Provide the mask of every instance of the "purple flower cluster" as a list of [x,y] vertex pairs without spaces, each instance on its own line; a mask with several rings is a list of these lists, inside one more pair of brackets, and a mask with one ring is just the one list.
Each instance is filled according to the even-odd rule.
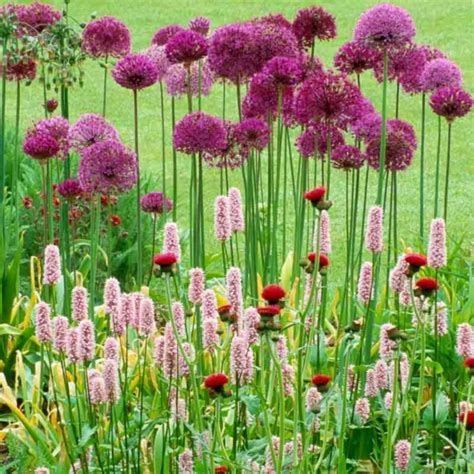
[[354,41],[350,41],[342,45],[334,57],[334,66],[340,71],[347,74],[360,74],[366,70],[371,70],[380,59],[380,53],[376,50],[365,45],[365,44]]
[[112,16],[104,16],[104,17],[94,20],[87,24],[82,34],[82,50],[91,56],[95,58],[111,56],[114,57],[122,57],[129,53],[131,45],[130,33],[127,27],[124,23]]
[[142,210],[145,212],[154,214],[156,215],[171,211],[173,207],[173,201],[170,199],[165,197],[162,192],[151,192],[146,194],[142,197],[140,202]]
[[186,30],[177,33],[166,42],[165,49],[167,57],[171,63],[181,63],[188,67],[192,63],[201,59],[207,54],[208,47],[206,38],[202,35],[194,31]]
[[[196,96],[200,95],[205,96],[209,95],[214,81],[214,77],[212,72],[210,69],[207,61],[203,61],[200,67],[195,61],[189,68],[190,75],[191,95]],[[164,77],[167,93],[172,96],[181,96],[188,93],[188,72],[183,64],[173,64],[168,68]]]
[[281,56],[276,56],[268,61],[262,70],[262,73],[268,75],[275,85],[280,87],[293,86],[299,83],[303,77],[303,68],[300,59],[296,58]]
[[65,180],[58,184],[57,190],[60,195],[64,198],[68,200],[73,200],[78,197],[84,192],[81,186],[79,181],[76,179],[70,178]]
[[462,77],[461,72],[458,66],[450,60],[443,58],[438,58],[427,63],[422,72],[421,81],[424,91],[433,91],[441,87],[450,86],[456,86],[460,87],[462,83]]
[[449,123],[452,123],[456,118],[460,118],[467,114],[472,107],[473,103],[472,97],[468,92],[457,86],[448,86],[437,89],[430,98],[430,106],[435,114],[446,118]]
[[15,10],[18,22],[22,31],[29,35],[34,36],[40,33],[47,28],[56,23],[61,19],[61,13],[54,7],[48,4],[37,2],[31,3],[33,4],[17,6]]
[[[22,80],[30,81],[34,80],[36,76],[36,61],[30,56],[26,54],[23,54],[18,57],[10,54],[7,56],[6,79],[9,81],[24,81]],[[2,66],[0,63],[0,74],[2,74]]]
[[365,157],[362,153],[357,147],[349,145],[341,145],[332,150],[331,157],[332,163],[334,167],[346,170],[354,169],[358,169],[362,167],[365,161]]
[[296,146],[301,155],[305,158],[311,158],[315,157],[323,158],[327,152],[328,138],[329,137],[332,149],[338,147],[344,144],[344,139],[342,134],[336,127],[330,126],[320,123],[314,123],[307,128],[296,140]]
[[158,30],[153,36],[152,40],[152,44],[158,46],[165,46],[168,41],[175,35],[180,32],[184,31],[183,27],[179,25],[172,24],[164,27]]
[[270,130],[267,124],[262,120],[255,118],[248,118],[237,124],[234,129],[234,136],[237,143],[250,149],[254,149],[260,151],[264,149],[268,144],[270,137]]
[[211,19],[201,16],[199,16],[195,18],[190,20],[188,24],[190,30],[200,34],[204,37],[208,35],[211,23]]
[[69,129],[69,142],[72,148],[79,152],[97,143],[107,140],[119,141],[119,136],[117,130],[107,121],[102,116],[95,114],[82,114],[75,124]]
[[336,37],[335,17],[321,7],[315,6],[310,7],[299,10],[293,23],[293,31],[299,42],[302,46],[310,48],[314,43],[315,39],[324,40],[329,40]]
[[42,162],[57,155],[60,150],[60,147],[57,141],[51,136],[45,133],[38,133],[31,130],[26,132],[26,135],[23,144],[23,152],[27,155]]
[[171,65],[166,54],[165,47],[153,45],[143,51],[142,53],[150,58],[154,63],[157,69],[158,73],[158,81],[161,81],[165,76],[167,72]]
[[121,86],[128,89],[137,90],[143,89],[156,83],[158,79],[159,73],[157,67],[152,59],[148,55],[137,53],[130,53],[117,62],[112,71],[112,75],[115,81]]
[[59,144],[59,151],[56,156],[61,159],[66,159],[70,147],[69,140],[69,122],[64,117],[54,117],[41,120],[35,124],[36,133],[49,135]]

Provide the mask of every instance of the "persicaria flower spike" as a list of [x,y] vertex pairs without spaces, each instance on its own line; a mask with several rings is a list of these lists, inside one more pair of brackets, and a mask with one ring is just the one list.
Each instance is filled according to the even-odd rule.
[[200,268],[193,268],[189,270],[189,275],[190,281],[188,289],[188,298],[191,303],[197,305],[202,303],[202,299],[203,293],[205,289],[205,276],[204,271]]
[[218,196],[215,201],[214,224],[214,230],[216,239],[222,242],[224,242],[230,238],[232,233],[231,226],[230,218],[229,199],[227,196]]
[[72,291],[72,299],[71,303],[72,309],[72,319],[76,321],[80,321],[88,318],[88,290],[84,287],[74,287]]
[[367,224],[367,229],[365,239],[365,244],[367,249],[371,252],[378,253],[383,251],[383,211],[381,207],[377,206],[372,206],[369,212]]
[[179,233],[177,224],[172,222],[165,223],[164,232],[164,236],[163,253],[171,253],[175,255],[177,263],[179,263],[181,259],[181,250],[179,237]]
[[409,466],[411,454],[411,443],[407,440],[401,440],[396,443],[394,451],[395,464],[397,468],[402,471],[406,471]]
[[226,276],[227,290],[227,294],[230,305],[231,304],[233,312],[239,317],[241,313],[242,309],[242,301],[241,272],[239,268],[235,267],[231,267],[228,271]]
[[51,309],[49,305],[45,302],[41,302],[36,305],[35,310],[36,311],[35,318],[35,322],[36,336],[40,343],[44,343],[51,342],[53,338],[52,331],[50,315],[51,315]]
[[242,202],[240,190],[234,187],[231,187],[228,192],[229,204],[230,221],[231,227],[232,232],[243,232],[245,229],[245,224],[242,206]]
[[43,284],[50,285],[57,284],[61,278],[61,261],[59,249],[56,245],[49,244],[45,249],[44,267]]
[[372,294],[372,264],[369,262],[364,262],[361,267],[360,274],[358,282],[357,293],[359,301],[365,305],[369,304]]
[[148,337],[152,336],[156,331],[155,315],[155,311],[153,302],[151,298],[145,297],[141,302],[140,306],[139,319],[139,334],[143,336]]
[[[319,249],[321,254],[328,255],[332,250],[330,231],[330,221],[329,214],[326,210],[322,210],[320,214],[320,221],[319,225],[320,231],[319,243],[320,247]],[[317,253],[317,241],[316,243],[317,235],[315,231],[315,236],[313,244],[314,250]]]
[[53,327],[54,339],[53,343],[54,347],[57,351],[64,352],[66,351],[67,341],[67,335],[69,326],[68,319],[63,316],[58,316],[53,319]]
[[91,320],[85,319],[80,322],[79,327],[79,346],[80,356],[81,360],[85,361],[89,361],[94,358],[95,346],[95,330],[94,325]]
[[469,357],[474,356],[474,330],[472,326],[468,323],[460,323],[457,328],[456,347],[456,351],[460,356],[465,357]]
[[118,364],[120,354],[119,351],[119,343],[117,339],[113,337],[108,337],[105,342],[104,345],[104,358],[107,359],[112,359],[116,361]]
[[120,394],[120,390],[117,361],[110,359],[106,359],[104,364],[103,375],[106,393],[107,399],[111,402],[115,402],[119,400]]
[[437,218],[432,220],[428,251],[428,265],[433,268],[439,269],[447,265],[446,238],[445,220],[441,218]]

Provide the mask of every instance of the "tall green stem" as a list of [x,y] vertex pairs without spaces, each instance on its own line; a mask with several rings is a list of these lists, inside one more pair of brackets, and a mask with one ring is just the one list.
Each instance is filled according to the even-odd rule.
[[448,209],[448,204],[449,182],[450,173],[451,151],[451,133],[452,123],[448,122],[448,129],[447,150],[446,173],[445,180],[445,184],[444,207],[444,220],[447,221]]
[[436,166],[435,183],[434,206],[434,218],[438,217],[439,201],[439,197],[440,175],[440,166],[441,144],[441,116],[438,116],[438,134],[437,147]]
[[140,201],[141,185],[140,174],[139,151],[138,115],[138,95],[137,90],[133,89],[134,115],[134,133],[135,149],[137,164],[137,174],[136,207],[137,242],[137,285],[139,288],[142,284],[143,276],[143,253],[141,237],[141,214]]
[[425,141],[425,129],[426,101],[426,94],[424,91],[422,94],[421,127],[420,150],[420,185],[419,183],[420,191],[420,203],[419,222],[420,224],[419,229],[419,233],[422,240],[424,239],[424,175]]
[[380,149],[379,170],[377,194],[376,204],[381,205],[382,203],[383,191],[385,168],[386,144],[386,133],[387,111],[387,93],[388,73],[387,75],[388,67],[388,57],[387,50],[384,50],[383,57],[383,81],[382,104],[382,119]]

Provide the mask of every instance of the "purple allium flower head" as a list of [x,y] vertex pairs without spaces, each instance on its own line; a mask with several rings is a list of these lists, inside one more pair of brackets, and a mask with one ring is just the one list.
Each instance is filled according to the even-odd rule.
[[231,342],[230,357],[230,365],[231,379],[234,384],[239,382],[239,385],[244,385],[251,382],[253,377],[253,354],[252,350],[249,346],[248,339],[242,335],[235,334]]
[[227,271],[226,278],[227,296],[233,312],[237,315],[239,319],[241,314],[243,301],[242,297],[242,293],[241,280],[242,278],[240,269],[236,267],[232,267]]
[[115,402],[119,400],[120,394],[120,390],[117,361],[110,359],[106,359],[104,364],[103,375],[106,393],[107,399],[111,402]]
[[137,162],[135,153],[121,143],[113,140],[106,140],[95,144],[83,150],[79,166],[78,174],[81,185],[86,192],[93,192],[102,194],[121,193],[128,191],[135,185],[137,178]]
[[79,180],[73,178],[69,178],[58,184],[57,190],[60,195],[67,200],[72,201],[83,194],[83,190],[80,184]]
[[380,114],[376,112],[373,112],[360,117],[351,124],[351,127],[355,137],[366,142],[379,137],[381,132],[382,119]]
[[165,197],[162,192],[151,192],[146,194],[142,197],[140,202],[141,208],[144,212],[150,213],[158,215],[171,211],[173,207],[173,203],[171,199]]
[[297,84],[303,79],[303,68],[300,59],[295,57],[275,56],[266,63],[262,70],[262,73],[268,75],[274,83],[275,85],[284,87],[287,86],[292,86]]
[[365,158],[361,151],[357,147],[350,145],[339,145],[332,151],[331,156],[332,163],[334,167],[346,170],[356,169],[360,169],[364,164]]
[[330,136],[331,148],[336,148],[344,144],[344,139],[342,133],[335,127],[320,123],[316,123],[309,126],[302,134],[297,137],[296,146],[298,150],[304,158],[315,158],[313,157],[323,158],[327,151],[328,135]]
[[341,46],[334,58],[334,66],[340,71],[347,74],[360,74],[366,70],[372,69],[380,58],[380,53],[377,51],[361,43],[354,41],[349,41]]
[[266,24],[280,28],[286,29],[290,31],[292,30],[292,23],[287,19],[280,12],[275,14],[270,14],[260,17],[256,18],[255,20],[262,24]]
[[193,455],[191,449],[187,448],[178,456],[179,472],[182,474],[193,474],[194,472],[193,459]]
[[336,37],[336,25],[334,16],[321,7],[317,6],[304,8],[299,10],[293,23],[293,32],[302,46],[309,48],[313,45],[315,39],[324,40],[329,40]]
[[206,38],[201,34],[191,30],[185,30],[175,34],[173,37],[168,40],[165,46],[166,55],[171,63],[182,63],[187,66],[194,62],[199,60],[204,57],[207,53],[208,46]]
[[365,238],[365,245],[368,251],[378,253],[383,251],[383,209],[379,206],[372,206],[369,211],[369,214],[367,220],[367,228]]
[[88,318],[88,292],[86,288],[77,286],[72,289],[72,299],[71,303],[72,311],[72,319],[76,321],[81,321]]
[[[327,255],[331,253],[332,249],[330,233],[330,219],[329,214],[326,210],[322,210],[320,214],[320,226],[319,224],[320,232],[319,241],[320,249],[320,253]],[[315,237],[313,240],[313,247],[315,252],[317,252],[317,226],[315,226]]]
[[68,319],[63,316],[58,316],[53,319],[53,331],[54,337],[53,342],[54,348],[58,351],[65,352],[67,344],[67,335],[69,326]]
[[150,58],[154,62],[156,67],[158,71],[158,81],[163,80],[171,64],[166,54],[165,47],[153,45],[148,48],[142,51],[142,53]]
[[49,113],[53,113],[57,108],[58,106],[58,102],[55,98],[51,98],[46,100],[45,108]]
[[145,297],[141,302],[140,306],[139,315],[139,334],[143,336],[149,337],[153,335],[156,331],[155,314],[155,310],[153,301],[149,297]]
[[320,409],[320,404],[322,400],[322,396],[321,394],[316,387],[310,387],[306,395],[306,411],[314,413],[318,413]]
[[79,326],[79,346],[80,356],[81,360],[85,361],[89,361],[94,358],[95,346],[95,331],[94,324],[89,319],[85,319],[80,322]]
[[205,289],[205,276],[204,271],[200,268],[193,268],[189,270],[189,278],[188,297],[189,301],[193,304],[198,305],[202,303],[202,299],[203,293]]
[[[190,65],[191,85],[191,92],[192,96],[196,97],[200,95],[205,96],[209,95],[214,81],[214,77],[212,72],[210,69],[207,61],[203,61],[200,68],[198,63],[194,63]],[[188,93],[188,73],[185,67],[181,64],[174,64],[169,67],[164,78],[168,95],[179,97]]]
[[60,145],[49,133],[40,133],[34,130],[28,130],[23,143],[23,152],[27,155],[42,162],[57,155],[60,150]]
[[211,21],[208,17],[199,16],[190,20],[188,24],[190,30],[198,33],[205,37],[206,36],[208,35],[211,23]]
[[154,343],[153,358],[156,365],[156,366],[161,367],[163,363],[164,358],[165,342],[165,337],[162,335],[155,337]]
[[118,364],[120,354],[119,349],[119,343],[117,339],[113,337],[107,337],[104,344],[104,358],[107,359],[112,359],[117,361]]
[[35,324],[36,336],[40,343],[44,343],[51,342],[53,338],[52,328],[50,314],[51,316],[51,308],[47,303],[43,302],[39,302],[35,308]]
[[474,328],[468,323],[462,323],[457,326],[456,345],[456,353],[465,358],[474,356]]
[[52,285],[56,284],[60,281],[61,277],[61,259],[59,249],[56,245],[51,244],[46,246],[44,253],[44,265],[43,284],[48,285]]
[[369,262],[364,262],[361,267],[357,291],[358,296],[358,300],[365,305],[369,304],[371,298],[372,292],[372,264]]
[[[6,79],[9,81],[33,81],[36,76],[36,63],[35,59],[31,57],[27,54],[13,55],[8,54],[6,60],[7,67],[6,68]],[[0,65],[0,75],[2,72],[2,65]]]
[[181,259],[181,248],[180,244],[179,233],[177,224],[172,222],[165,223],[164,232],[163,253],[173,253],[176,257],[178,264]]
[[365,43],[368,45],[379,48],[394,48],[402,46],[408,42],[415,36],[416,32],[414,23],[409,13],[405,10],[395,5],[389,4],[379,4],[365,11],[360,17],[354,30],[354,40]]
[[227,196],[217,196],[215,200],[214,209],[214,228],[215,238],[220,241],[224,242],[230,238],[232,234],[230,218],[229,199]]
[[18,21],[29,35],[35,36],[61,19],[61,13],[54,7],[48,4],[37,2],[31,4],[22,6],[22,8],[17,8],[16,11]]
[[377,396],[379,392],[378,384],[377,383],[376,374],[374,369],[368,369],[366,375],[366,380],[365,384],[364,391],[365,396],[369,398],[373,398]]
[[102,116],[95,114],[82,114],[74,125],[70,127],[69,134],[69,141],[72,148],[79,152],[93,144],[107,140],[119,141],[119,135],[116,129],[106,120]]
[[158,68],[153,60],[148,55],[137,53],[130,53],[118,61],[112,70],[112,75],[115,81],[121,86],[128,89],[137,90],[143,89],[153,85],[157,82],[159,74]]
[[212,289],[208,289],[203,292],[202,297],[202,311],[203,319],[216,319],[217,311],[217,302],[215,293]]
[[172,316],[174,320],[176,326],[177,332],[180,336],[184,337],[186,332],[185,319],[185,313],[183,305],[179,302],[173,302],[172,307]]
[[446,235],[446,226],[443,218],[437,218],[432,220],[431,225],[431,230],[430,234],[427,258],[428,265],[433,268],[439,269],[447,265]]
[[66,351],[69,362],[75,364],[81,361],[80,357],[79,328],[77,327],[69,329],[67,336],[67,344]]
[[[385,158],[385,169],[391,171],[402,171],[408,168],[412,161],[417,146],[416,137],[413,126],[408,123],[398,119],[392,119],[387,121],[386,149]],[[368,162],[371,167],[377,170],[379,169],[380,151],[380,147],[381,137],[379,136],[369,141],[367,145],[366,153]]]
[[187,154],[202,153],[207,153],[212,154],[220,152],[227,147],[226,132],[222,120],[216,117],[211,116],[202,112],[194,112],[183,117],[176,125],[173,137],[173,145],[176,150]]
[[249,149],[255,149],[259,151],[263,150],[268,144],[270,137],[270,130],[266,122],[257,118],[248,118],[239,123],[235,127],[234,132],[235,140],[241,145]]
[[441,87],[450,86],[456,86],[460,87],[462,83],[462,76],[459,67],[453,62],[445,58],[438,58],[427,63],[421,75],[421,80],[424,91],[433,91]]
[[101,18],[93,20],[87,24],[82,34],[82,50],[91,56],[96,58],[109,56],[116,57],[122,57],[129,53],[131,45],[130,32],[125,24],[113,16],[105,16]]
[[229,202],[230,221],[231,225],[232,232],[243,232],[245,229],[245,224],[242,206],[242,202],[240,190],[234,187],[230,187],[228,192]]
[[104,290],[104,309],[106,314],[112,314],[118,311],[120,304],[121,293],[120,284],[118,280],[114,277],[110,277],[105,281]]
[[341,128],[345,128],[350,122],[352,117],[350,111],[355,108],[358,108],[364,99],[359,89],[355,84],[348,80],[345,75],[329,71],[324,73],[316,73],[304,81],[295,97],[295,116],[299,123],[306,125],[310,124],[314,120],[330,123]]
[[433,93],[430,99],[430,106],[435,114],[446,118],[447,122],[451,123],[457,118],[461,118],[469,112],[473,104],[472,96],[466,91],[459,87],[453,86],[446,86],[438,89]]
[[184,31],[184,28],[179,25],[173,24],[164,27],[158,30],[153,36],[152,40],[152,44],[158,46],[165,46],[169,39],[170,39],[175,35],[180,32]]
[[398,441],[395,446],[394,451],[395,464],[396,468],[402,471],[406,471],[409,467],[411,455],[411,443],[407,440],[403,439]]
[[358,398],[355,404],[355,413],[358,417],[361,424],[364,425],[368,420],[370,416],[370,407],[369,400],[366,398]]
[[54,138],[59,145],[59,151],[56,156],[61,159],[66,159],[69,149],[69,121],[62,117],[53,117],[51,118],[41,120],[35,124],[36,132],[40,134],[47,134]]

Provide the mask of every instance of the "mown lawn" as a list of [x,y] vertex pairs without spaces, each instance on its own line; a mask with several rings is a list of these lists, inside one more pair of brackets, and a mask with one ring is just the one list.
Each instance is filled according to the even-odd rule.
[[[158,28],[171,23],[186,25],[189,19],[201,14],[211,18],[213,27],[273,12],[281,12],[292,20],[297,9],[315,3],[307,0],[218,1],[188,0],[161,1],[143,0],[73,0],[70,5],[70,14],[80,22],[86,22],[91,14],[116,16],[127,23],[132,33],[134,51],[148,47],[152,35]],[[472,3],[467,0],[455,0],[448,3],[440,0],[420,1],[402,0],[396,3],[408,9],[417,24],[417,42],[430,44],[446,52],[462,69],[466,88],[473,92],[474,65],[470,41],[474,36],[472,17]],[[473,114],[453,126],[452,173],[450,200],[449,235],[458,239],[465,235],[472,243],[474,228],[472,222],[473,200]],[[154,87],[140,93],[140,122],[141,160],[143,167],[159,184],[161,180],[161,156],[158,88]],[[414,244],[418,225],[419,156],[417,155],[411,168],[399,177],[399,210],[400,222],[398,234],[406,242]],[[339,37],[335,41],[318,44],[317,53],[327,66],[331,65],[332,57],[340,45],[351,38],[353,28],[358,17],[364,10],[378,2],[365,0],[337,1],[319,3],[336,16]],[[84,112],[100,112],[102,88],[102,68],[90,60],[85,66],[85,87],[70,92],[72,120]],[[117,127],[126,143],[133,144],[132,97],[130,91],[120,88],[110,79],[108,117]],[[331,212],[334,250],[343,243],[344,193],[344,173],[338,172],[333,174],[335,180],[332,195],[336,202]],[[426,148],[427,164],[427,224],[432,214],[432,197],[436,146],[436,120],[429,112],[427,126],[428,136]],[[25,90],[22,103],[22,124],[27,125],[42,115],[39,86],[35,84]],[[187,225],[188,156],[179,156],[180,201],[179,220],[183,225]],[[412,123],[419,130],[421,97],[402,95],[400,105],[400,117]],[[206,214],[209,218],[208,228],[211,233],[213,200],[218,192],[218,172],[210,170],[206,172]],[[222,87],[215,85],[210,97],[203,99],[203,110],[220,116],[222,109]],[[378,108],[382,88],[375,83],[369,73],[362,77],[362,88]],[[13,126],[14,104],[13,85],[9,93],[8,113]],[[235,113],[235,91],[228,87],[227,102]],[[395,85],[389,87],[390,115],[394,113]],[[167,125],[168,135],[167,159],[170,163],[168,177],[171,173],[170,121]],[[335,251],[334,262],[337,268],[342,269],[343,252]],[[240,184],[240,172],[236,171],[231,176],[231,184]],[[183,99],[178,106],[178,119],[185,113]],[[170,100],[165,107],[170,111]],[[442,153],[445,154],[444,140]]]

